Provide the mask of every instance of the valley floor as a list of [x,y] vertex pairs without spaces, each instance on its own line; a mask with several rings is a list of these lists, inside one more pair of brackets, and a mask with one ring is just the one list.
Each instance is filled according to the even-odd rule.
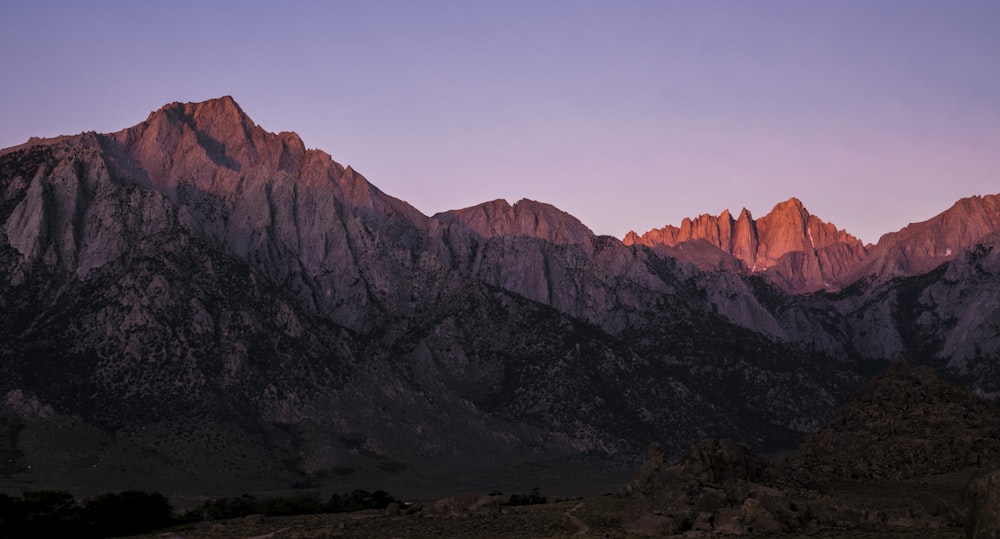
[[[385,538],[417,539],[451,537],[474,538],[565,538],[574,537],[623,538],[640,537],[625,532],[624,519],[633,503],[631,499],[618,493],[600,496],[556,501],[545,504],[515,507],[487,505],[473,511],[453,513],[432,512],[431,508],[441,503],[427,502],[422,513],[391,516],[382,511],[363,511],[354,513],[266,518],[256,515],[222,521],[206,522],[150,533],[142,538],[226,539]],[[831,538],[884,537],[911,538],[957,538],[966,536],[961,524],[962,494],[968,481],[978,470],[969,471],[900,481],[844,481],[814,485],[818,494],[836,504],[885,514],[881,522],[839,527],[814,527],[778,536]],[[927,503],[940,503],[940,516],[932,517],[933,509]],[[709,536],[696,531],[687,531],[682,537]]]

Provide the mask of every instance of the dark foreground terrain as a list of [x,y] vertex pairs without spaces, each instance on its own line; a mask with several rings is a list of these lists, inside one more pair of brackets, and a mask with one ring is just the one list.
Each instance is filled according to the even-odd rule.
[[[602,496],[554,501],[546,504],[525,506],[501,506],[487,495],[456,497],[422,504],[423,510],[409,515],[395,515],[380,511],[268,518],[257,515],[179,527],[142,536],[151,538],[182,537],[187,539],[268,537],[273,539],[342,537],[367,538],[433,538],[450,537],[487,538],[640,537],[645,535],[626,531],[624,516],[632,510],[636,500],[619,492]],[[974,470],[964,472],[918,478],[902,481],[841,481],[820,485],[815,493],[833,505],[865,509],[872,515],[887,515],[885,520],[873,517],[871,521],[839,525],[818,525],[790,532],[746,533],[756,535],[831,537],[914,537],[951,538],[966,537],[962,523],[930,514],[925,506],[932,499],[943,503],[946,511],[961,508],[962,493]],[[708,531],[688,530],[676,535],[688,537],[710,536]]]
[[[626,484],[603,495],[558,500],[536,505],[510,505],[510,494],[465,493],[439,499],[389,505],[385,510],[333,515],[269,518],[258,515],[192,524],[149,537],[470,537],[604,537],[671,536],[700,537],[724,535],[846,537],[963,537],[993,537],[1000,532],[1000,471],[995,471],[1000,440],[1000,416],[996,408],[963,389],[940,379],[931,369],[898,363],[870,382],[819,431],[807,438],[796,452],[776,460],[761,459],[746,445],[724,440],[704,440],[693,445],[678,460],[668,456],[662,444],[651,444],[646,458]],[[538,470],[535,479],[557,478],[559,469]],[[585,484],[589,476],[579,468],[574,475],[578,486]],[[987,528],[987,536],[971,532],[974,527]]]
[[[142,537],[303,538],[337,537],[382,538],[460,537],[697,537],[720,536],[899,537],[948,537],[993,538],[1000,530],[1000,410],[961,387],[943,381],[931,369],[899,363],[869,382],[817,432],[808,436],[794,453],[763,458],[746,445],[730,440],[703,439],[677,457],[669,453],[666,444],[652,443],[642,463],[579,458],[508,466],[503,476],[501,463],[484,461],[482,473],[467,475],[452,473],[449,480],[430,487],[433,470],[408,470],[396,477],[393,493],[357,491],[332,495],[317,486],[220,499],[176,494],[169,500],[158,494],[127,493],[88,497],[73,510],[70,493],[25,493],[20,499],[0,498],[0,536],[38,537],[42,519],[73,537],[104,537],[161,527]],[[137,515],[144,510],[160,519],[155,526]],[[528,480],[542,488],[522,487]]]

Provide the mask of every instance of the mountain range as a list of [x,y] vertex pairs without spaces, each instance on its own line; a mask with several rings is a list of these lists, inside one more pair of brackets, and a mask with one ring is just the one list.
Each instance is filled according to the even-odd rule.
[[809,213],[797,198],[781,203],[759,220],[744,209],[735,220],[728,211],[620,239],[596,235],[579,220],[547,203],[497,200],[428,217],[289,133],[270,133],[254,123],[232,97],[196,103],[168,103],[141,123],[117,132],[37,139],[0,151],[0,442],[0,481],[11,487],[84,485],[96,489],[139,487],[205,493],[381,481],[415,488],[473,477],[505,478],[510,467],[542,462],[549,468],[638,456],[652,440],[676,453],[704,436],[734,438],[765,451],[785,451],[825,422],[865,380],[902,356],[992,399],[1000,394],[1000,249],[1000,197],[993,195],[962,199],[944,213],[885,236],[871,246]]

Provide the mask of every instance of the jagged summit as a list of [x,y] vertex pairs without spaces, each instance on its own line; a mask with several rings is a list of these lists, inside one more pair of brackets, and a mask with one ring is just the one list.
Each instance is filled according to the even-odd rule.
[[146,121],[151,122],[155,121],[156,117],[174,115],[200,122],[202,127],[208,124],[223,124],[228,122],[230,127],[237,125],[249,125],[253,127],[257,127],[236,101],[230,95],[199,102],[173,102],[165,105],[159,109],[150,113]]
[[[836,290],[862,279],[879,284],[895,277],[921,274],[955,258],[960,252],[973,246],[989,234],[1000,229],[1000,194],[962,198],[946,211],[926,221],[911,224],[899,231],[883,235],[876,245],[864,245],[859,239],[811,214],[800,200],[794,197],[775,205],[767,215],[755,220],[745,207],[736,219],[727,209],[717,216],[705,214],[693,219],[685,218],[679,227],[670,225],[640,235],[632,231],[623,240],[626,245],[647,245],[675,257],[686,259],[705,269],[726,268],[715,256],[706,255],[703,244],[694,249],[694,242],[706,242],[741,261],[747,272],[762,274],[789,292],[800,293],[821,290]],[[697,257],[689,257],[684,253],[698,253]],[[684,244],[687,249],[675,249]]]
[[[105,146],[113,157],[128,157],[131,164],[118,159],[124,176],[135,176],[131,163],[143,169],[145,180],[152,186],[169,189],[184,181],[192,181],[200,190],[229,192],[235,189],[239,180],[256,169],[272,174],[282,172],[292,176],[301,176],[307,157],[303,142],[297,134],[288,132],[274,134],[266,131],[252,121],[235,101],[229,96],[196,103],[171,103],[151,113],[143,123],[108,135]],[[223,166],[221,175],[207,167]]]
[[587,243],[594,237],[594,233],[578,219],[552,205],[527,199],[521,199],[512,205],[502,198],[470,207],[438,213],[432,217],[443,222],[460,224],[468,228],[481,237],[488,238],[507,235],[536,237],[558,244],[572,244]]
[[716,217],[706,214],[693,219],[685,218],[679,227],[668,225],[641,235],[631,232],[623,239],[626,244],[641,244],[653,247],[662,246],[670,247],[696,240],[704,240],[742,261],[748,271],[755,273],[765,273],[777,283],[790,291],[807,292],[827,288],[865,256],[866,248],[859,239],[810,214],[801,201],[794,197],[775,205],[767,215],[755,221],[747,209],[743,208],[735,220],[728,209]]

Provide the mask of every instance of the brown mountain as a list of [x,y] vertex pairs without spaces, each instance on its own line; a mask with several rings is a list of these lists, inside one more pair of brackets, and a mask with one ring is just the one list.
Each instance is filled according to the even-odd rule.
[[[623,240],[628,245],[666,246],[670,247],[697,240],[703,240],[742,261],[747,271],[765,275],[787,290],[795,292],[808,292],[829,288],[866,256],[867,248],[860,240],[810,214],[798,199],[792,198],[776,205],[765,217],[754,220],[748,210],[743,209],[735,220],[727,210],[718,216],[702,215],[693,220],[685,218],[680,227],[670,226],[652,230],[640,236],[630,231]],[[691,259],[697,264],[703,257]]]

